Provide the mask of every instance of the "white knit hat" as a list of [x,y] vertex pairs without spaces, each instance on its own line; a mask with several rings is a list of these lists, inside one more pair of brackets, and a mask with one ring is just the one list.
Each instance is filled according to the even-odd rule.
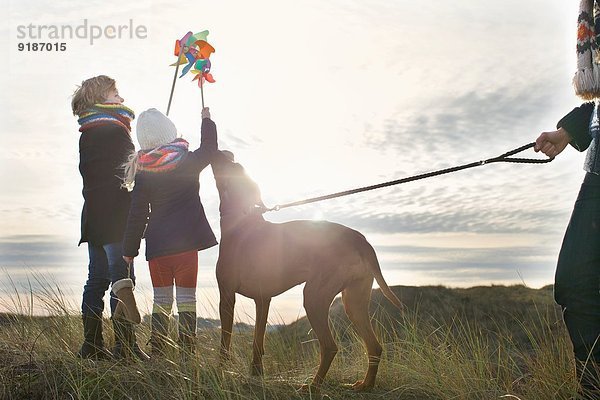
[[136,127],[136,131],[138,142],[142,150],[150,150],[169,143],[177,138],[177,129],[170,119],[155,108],[150,108],[139,115]]
[[598,0],[581,0],[578,18],[577,43],[577,71],[574,77],[573,82],[576,94],[583,99],[588,100],[600,97],[600,53],[599,49],[600,41],[600,32],[596,32],[597,21],[600,17],[600,12]]

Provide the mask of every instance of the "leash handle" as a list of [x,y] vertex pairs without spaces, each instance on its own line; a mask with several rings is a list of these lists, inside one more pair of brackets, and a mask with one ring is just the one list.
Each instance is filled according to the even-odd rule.
[[510,156],[520,153],[535,146],[534,142],[525,145],[492,158],[458,166],[421,174],[409,177],[373,185],[344,191],[297,201],[283,204],[278,204],[271,208],[265,208],[261,212],[278,211],[285,208],[331,199],[357,193],[409,182],[458,171],[465,169],[488,164],[498,162],[524,163],[541,164],[551,162],[554,158],[541,159],[519,158],[511,158]]
[[553,161],[554,157],[543,159],[519,158],[511,158],[510,156],[517,154],[535,146],[535,142],[532,142],[498,156],[484,161],[484,163],[502,162],[525,163],[539,164],[546,163]]

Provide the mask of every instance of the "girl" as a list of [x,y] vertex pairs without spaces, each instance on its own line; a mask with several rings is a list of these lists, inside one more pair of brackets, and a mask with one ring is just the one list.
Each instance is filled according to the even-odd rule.
[[207,108],[202,109],[201,146],[193,152],[188,151],[188,142],[178,137],[175,125],[164,115],[152,107],[140,115],[137,125],[137,137],[141,150],[132,154],[125,168],[125,185],[134,185],[132,201],[123,243],[124,258],[129,264],[137,256],[142,236],[146,238],[146,257],[149,262],[150,273],[154,291],[151,343],[153,356],[160,355],[164,349],[168,323],[173,301],[173,287],[176,287],[176,298],[179,315],[179,341],[186,355],[193,352],[196,327],[196,289],[198,262],[198,251],[214,246],[217,242],[205,215],[199,196],[199,174],[211,161],[217,150],[217,136],[216,127]]

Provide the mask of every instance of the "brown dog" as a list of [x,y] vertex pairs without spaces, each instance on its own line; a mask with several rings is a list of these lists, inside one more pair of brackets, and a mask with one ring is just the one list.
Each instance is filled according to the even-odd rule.
[[233,153],[223,151],[216,156],[212,166],[220,198],[220,212],[221,238],[216,272],[220,294],[221,342],[221,355],[223,360],[228,357],[231,338],[236,292],[255,300],[256,308],[252,369],[252,374],[263,374],[262,362],[264,337],[271,298],[291,288],[304,282],[304,306],[308,318],[320,344],[321,356],[319,368],[311,384],[317,388],[321,385],[338,349],[329,327],[329,309],[336,295],[341,292],[346,313],[366,345],[369,363],[365,378],[352,386],[356,390],[364,390],[374,386],[382,349],[373,332],[368,311],[374,277],[385,296],[401,310],[403,305],[390,289],[384,279],[374,250],[362,234],[345,226],[325,221],[293,221],[285,223],[271,223],[264,220],[260,209],[264,207],[258,186],[246,175],[242,166],[233,162]]

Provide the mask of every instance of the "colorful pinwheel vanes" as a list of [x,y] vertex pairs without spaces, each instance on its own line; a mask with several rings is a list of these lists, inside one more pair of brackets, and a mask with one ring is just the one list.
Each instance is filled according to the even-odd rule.
[[197,76],[192,79],[198,81],[198,85],[201,86],[204,80],[214,84],[215,80],[210,72],[211,63],[208,58],[206,59],[200,59],[195,62],[194,69],[190,71]]
[[192,80],[198,80],[198,85],[201,87],[204,80],[214,84],[215,81],[210,71],[211,64],[209,58],[211,54],[215,52],[214,47],[207,42],[208,30],[200,32],[193,35],[191,31],[185,34],[181,39],[176,41],[174,50],[174,54],[178,59],[172,66],[187,64],[183,69],[180,78],[187,74],[191,70],[192,73],[196,75]]

